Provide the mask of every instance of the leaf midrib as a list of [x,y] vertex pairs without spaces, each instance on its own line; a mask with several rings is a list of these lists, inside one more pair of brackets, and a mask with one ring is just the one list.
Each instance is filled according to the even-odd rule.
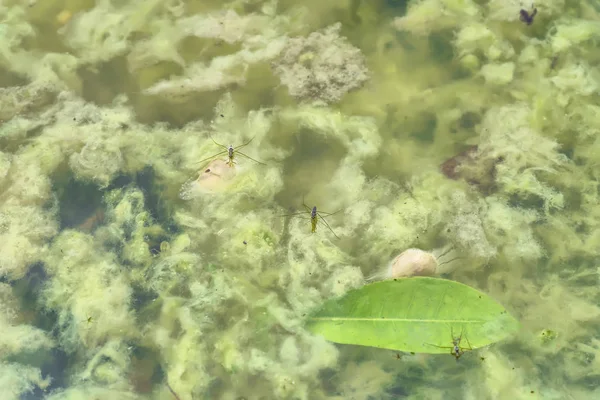
[[309,320],[324,321],[365,321],[388,322],[421,322],[444,323],[484,323],[488,320],[473,320],[453,319],[449,320],[445,319],[419,319],[397,318],[388,318],[384,317],[376,318],[343,317],[310,317]]

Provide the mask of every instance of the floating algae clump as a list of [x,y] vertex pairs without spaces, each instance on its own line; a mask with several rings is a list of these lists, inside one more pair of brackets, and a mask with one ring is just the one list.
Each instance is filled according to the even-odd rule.
[[37,354],[40,359],[44,359],[45,351],[55,346],[52,339],[42,330],[20,322],[21,317],[17,299],[13,294],[10,285],[0,282],[0,328],[3,333],[0,337],[0,384],[2,388],[4,398],[11,399],[16,399],[28,392],[32,392],[35,388],[44,389],[51,383],[49,378],[44,379],[39,368],[27,365],[28,354]]
[[47,249],[46,241],[57,233],[58,227],[52,216],[37,207],[20,205],[8,201],[0,205],[0,275],[16,279],[23,277],[26,273],[30,265],[44,255]]
[[354,47],[338,34],[342,25],[337,23],[320,32],[314,32],[304,39],[299,37],[289,39],[278,61],[274,62],[274,71],[280,78],[282,83],[287,86],[291,95],[302,100],[320,100],[326,103],[331,103],[339,101],[343,95],[353,89],[359,88],[368,78],[368,71],[366,67],[364,58],[359,49]]

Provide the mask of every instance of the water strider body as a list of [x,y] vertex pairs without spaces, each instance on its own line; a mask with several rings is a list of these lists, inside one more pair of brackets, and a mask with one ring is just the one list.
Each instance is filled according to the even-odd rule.
[[465,349],[471,351],[472,348],[468,340],[465,335],[465,338],[469,346],[468,348],[459,346],[461,342],[463,335],[462,331],[460,336],[456,337],[453,334],[452,328],[451,327],[452,346],[440,346],[429,344],[436,347],[441,348],[451,349],[450,354],[454,356],[457,362],[461,356],[465,353]]
[[318,219],[317,211],[317,207],[315,206],[314,205],[311,211],[310,210],[311,219],[311,223],[312,227],[311,231],[312,233],[316,232],[316,227]]

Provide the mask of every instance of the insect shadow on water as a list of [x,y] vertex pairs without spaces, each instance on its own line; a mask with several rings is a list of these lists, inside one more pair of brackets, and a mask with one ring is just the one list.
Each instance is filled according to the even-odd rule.
[[228,155],[227,163],[231,168],[235,162],[235,155],[239,154],[240,155],[249,159],[257,163],[262,165],[266,165],[266,164],[251,157],[238,150],[246,146],[251,143],[254,138],[253,136],[250,140],[235,148],[233,145],[226,146],[222,144],[215,141],[209,133],[210,138],[214,144],[225,149],[220,152],[197,162],[197,165],[213,159],[224,154]]
[[450,349],[450,354],[455,357],[457,362],[461,356],[465,353],[465,350],[469,351],[473,350],[467,337],[465,335],[464,337],[467,342],[468,347],[461,347],[460,345],[465,331],[461,330],[460,336],[456,337],[454,336],[452,326],[451,328],[452,346],[439,346],[427,343],[428,345],[440,348]]
[[343,210],[341,209],[335,212],[331,213],[320,211],[318,211],[316,206],[310,207],[306,205],[303,197],[303,202],[302,204],[306,211],[296,212],[297,213],[287,214],[283,215],[283,217],[289,217],[303,215],[308,213],[310,215],[311,225],[311,233],[315,233],[317,229],[317,224],[321,223],[328,228],[335,237],[339,239],[339,237],[333,230],[324,218],[324,216],[333,216]]

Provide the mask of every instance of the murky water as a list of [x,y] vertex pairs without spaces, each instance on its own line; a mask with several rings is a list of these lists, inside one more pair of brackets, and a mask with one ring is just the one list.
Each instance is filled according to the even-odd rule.
[[[4,399],[586,399],[599,396],[598,329],[599,175],[597,39],[600,27],[596,1],[540,0],[530,7],[515,0],[331,1],[31,1],[0,2],[0,384]],[[451,248],[457,259],[432,273],[470,285],[492,296],[521,322],[523,330],[508,340],[461,356],[416,354],[330,343],[304,329],[304,318],[323,301],[364,285],[366,277],[381,274],[392,259],[408,248],[428,250]],[[320,220],[313,227],[309,213],[316,206]]]

